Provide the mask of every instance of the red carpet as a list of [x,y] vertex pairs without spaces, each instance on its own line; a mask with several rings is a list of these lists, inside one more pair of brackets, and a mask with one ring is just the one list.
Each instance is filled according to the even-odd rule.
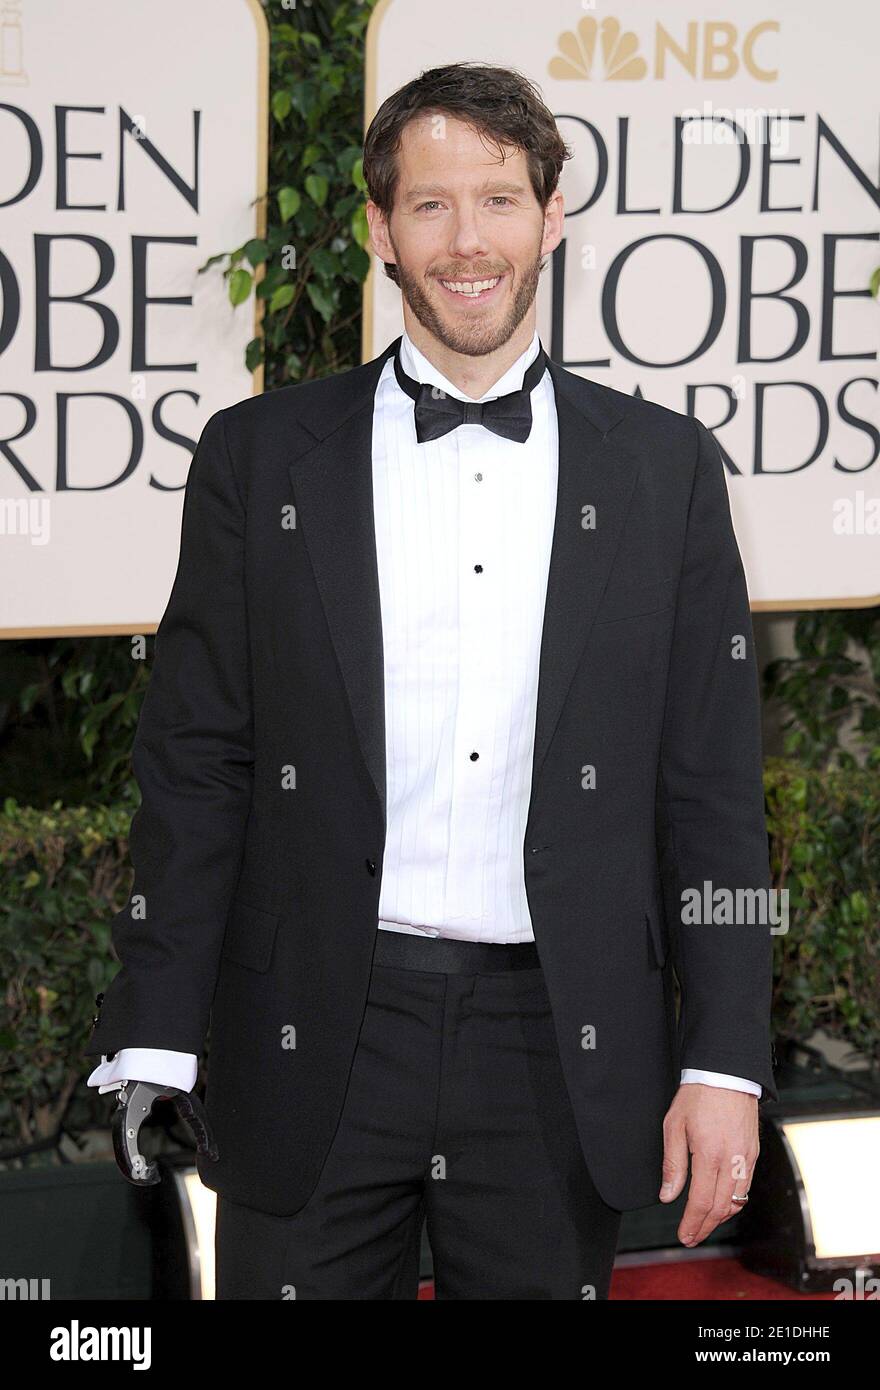
[[[820,1300],[834,1300],[834,1293],[800,1294],[787,1285],[748,1271],[734,1258],[701,1259],[620,1267],[613,1272],[610,1298],[617,1301],[662,1300],[670,1301],[711,1300],[727,1301]],[[419,1299],[434,1300],[433,1282],[424,1281],[420,1287]]]
[[812,1301],[834,1299],[834,1293],[803,1294],[776,1280],[748,1271],[735,1258],[721,1258],[629,1266],[613,1270],[610,1294],[612,1300],[699,1300],[748,1301],[798,1300]]

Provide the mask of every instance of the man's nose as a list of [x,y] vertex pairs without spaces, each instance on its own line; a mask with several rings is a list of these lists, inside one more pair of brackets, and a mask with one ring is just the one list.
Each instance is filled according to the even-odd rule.
[[462,259],[471,258],[486,254],[487,246],[485,235],[480,229],[477,217],[474,213],[459,213],[456,218],[450,242],[450,254]]

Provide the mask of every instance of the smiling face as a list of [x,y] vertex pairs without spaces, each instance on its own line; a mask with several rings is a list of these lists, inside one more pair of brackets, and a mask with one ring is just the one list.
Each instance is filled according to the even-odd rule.
[[441,114],[422,113],[404,128],[398,153],[398,182],[393,211],[387,220],[372,200],[366,205],[372,244],[383,261],[395,263],[405,307],[427,331],[452,352],[478,357],[496,351],[518,332],[527,343],[534,331],[534,304],[542,259],[561,241],[563,217],[561,194],[554,193],[543,211],[531,186],[525,152],[507,146],[502,162],[497,147],[464,123]]

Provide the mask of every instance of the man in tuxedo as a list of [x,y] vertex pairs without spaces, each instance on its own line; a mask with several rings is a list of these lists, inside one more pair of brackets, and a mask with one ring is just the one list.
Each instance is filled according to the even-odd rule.
[[438,1299],[606,1299],[622,1211],[676,1198],[691,1177],[679,1238],[693,1246],[743,1205],[758,1151],[758,1098],[775,1094],[770,1039],[771,940],[766,914],[694,912],[692,904],[770,896],[756,667],[747,593],[718,445],[699,421],[572,374],[546,356],[535,326],[538,276],[564,231],[559,175],[569,152],[536,88],[511,69],[458,63],[425,72],[386,100],[366,133],[364,165],[372,246],[402,293],[404,332],[376,359],[347,372],[243,401],[210,417],[197,444],[185,491],[180,556],[132,751],[142,802],[131,824],[134,889],[112,932],[121,966],[100,1007],[87,1053],[102,1056],[89,1082],[112,1090],[128,1077],[191,1088],[211,1022],[207,1105],[220,1159],[198,1158],[201,1179],[218,1194],[217,1269],[219,1298],[385,1299],[416,1296],[421,1219],[427,1219]]

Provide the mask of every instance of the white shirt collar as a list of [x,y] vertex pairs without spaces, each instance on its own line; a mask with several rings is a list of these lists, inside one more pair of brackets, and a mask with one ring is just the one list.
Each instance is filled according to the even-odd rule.
[[400,361],[405,372],[419,382],[426,382],[461,400],[468,401],[474,400],[485,401],[522,388],[525,372],[538,353],[540,344],[539,335],[536,328],[532,341],[523,353],[483,396],[474,398],[468,396],[446,379],[443,375],[415,345],[404,329],[400,349]]

